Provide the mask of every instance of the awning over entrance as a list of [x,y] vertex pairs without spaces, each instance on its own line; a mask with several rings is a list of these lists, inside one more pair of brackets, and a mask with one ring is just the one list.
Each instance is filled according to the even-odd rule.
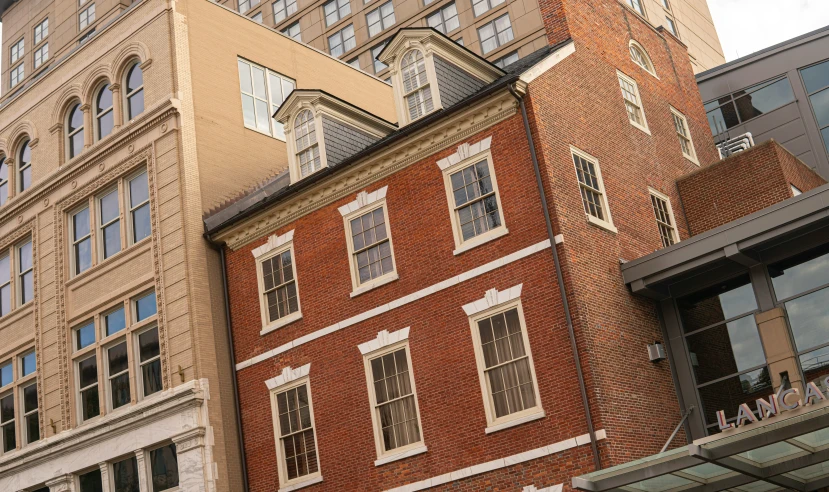
[[670,492],[679,491],[717,491],[762,492],[783,490],[816,491],[829,486],[829,405],[804,407],[795,414],[790,413],[784,418],[776,417],[717,435],[698,440],[687,446],[579,477],[573,478],[573,487],[578,490],[595,492],[620,491]]

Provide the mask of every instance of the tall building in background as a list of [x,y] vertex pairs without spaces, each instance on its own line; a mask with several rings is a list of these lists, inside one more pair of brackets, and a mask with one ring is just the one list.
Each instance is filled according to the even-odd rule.
[[829,178],[829,60],[826,55],[829,48],[829,27],[824,27],[698,74],[697,81],[706,109],[710,127],[716,141],[721,142],[749,132],[756,144],[773,138],[823,176]]
[[294,87],[320,87],[339,98],[371,109],[383,118],[394,119],[390,87],[341,62],[330,63],[323,74],[316,67],[332,59],[207,0],[117,2],[108,0],[24,0],[0,2],[3,37],[3,97],[0,103],[0,476],[1,491],[243,491],[219,256],[203,238],[202,214],[278,171],[287,159],[283,128],[269,117]]
[[[328,53],[382,79],[389,78],[387,66],[377,59],[377,55],[398,29],[408,27],[433,27],[473,52],[502,67],[533,52],[545,45],[544,1],[531,0],[239,0],[221,0],[224,4],[259,22],[274,28],[321,51]],[[724,63],[725,59],[706,0],[619,0],[653,27],[664,27],[687,46],[694,72],[699,72]]]

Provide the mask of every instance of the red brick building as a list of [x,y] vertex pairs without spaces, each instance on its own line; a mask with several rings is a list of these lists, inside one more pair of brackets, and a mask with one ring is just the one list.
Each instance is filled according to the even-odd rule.
[[379,56],[390,67],[399,122],[392,124],[314,88],[297,88],[274,116],[286,129],[291,167],[258,189],[221,208],[205,220],[209,238],[223,246],[248,478],[251,491],[324,490],[556,490],[576,476],[660,451],[683,415],[669,364],[650,362],[646,346],[664,338],[656,304],[629,291],[619,265],[688,238],[689,228],[681,207],[676,179],[718,160],[684,45],[666,31],[655,28],[618,0],[554,0],[542,3],[550,46],[500,70],[431,29],[402,29]]

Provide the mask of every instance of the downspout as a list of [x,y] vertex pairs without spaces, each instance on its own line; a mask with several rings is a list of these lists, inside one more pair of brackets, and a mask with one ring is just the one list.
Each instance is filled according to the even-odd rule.
[[596,470],[601,470],[602,466],[592,419],[591,411],[575,335],[574,328],[560,262],[556,247],[555,236],[553,230],[534,142],[531,131],[525,104],[522,96],[515,91],[514,85],[510,85],[508,90],[516,99],[520,105],[524,127],[530,150],[548,236],[550,243],[564,312],[565,316],[581,394],[582,401],[586,417],[588,429]]
[[213,249],[218,251],[220,255],[223,295],[226,326],[230,357],[232,375],[231,380],[234,399],[236,425],[239,442],[239,449],[241,464],[241,472],[243,483],[243,492],[249,492],[246,455],[244,444],[240,400],[236,375],[236,364],[233,333],[231,323],[230,306],[225,253],[223,245],[216,242],[205,233],[204,237]]

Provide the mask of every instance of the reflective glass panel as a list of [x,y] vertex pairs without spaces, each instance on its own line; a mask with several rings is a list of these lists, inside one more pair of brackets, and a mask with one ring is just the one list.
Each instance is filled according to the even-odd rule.
[[140,298],[135,301],[136,315],[136,321],[141,321],[157,313],[156,296],[154,291]]
[[24,377],[34,373],[36,370],[36,355],[34,351],[32,351],[25,355],[21,358],[21,377]]
[[9,362],[0,367],[0,387],[5,386],[13,382],[13,366],[11,362]]
[[161,492],[179,485],[179,477],[176,452],[176,448],[174,444],[169,445],[150,452],[150,465],[152,481],[152,492]]
[[827,288],[786,302],[785,306],[791,328],[795,341],[797,350],[802,351],[825,344],[829,341],[829,288]]
[[94,343],[95,341],[95,333],[94,322],[90,321],[87,324],[77,328],[75,332],[76,336],[76,350],[82,349]]
[[717,284],[690,295],[677,300],[684,330],[690,332],[756,310],[757,306],[753,290],[748,275],[742,275]]
[[78,476],[80,488],[80,492],[103,492],[101,472],[99,468]]
[[114,311],[104,315],[104,323],[106,336],[109,336],[126,328],[125,312],[123,307],[122,307]]
[[115,492],[140,492],[139,483],[139,476],[136,456],[119,462],[113,463],[113,480]]
[[756,398],[768,398],[772,391],[771,379],[767,368],[763,368],[698,388],[699,395],[702,401],[705,419],[707,424],[717,424],[716,412],[724,409],[727,420],[736,417],[739,405],[748,402],[753,409]]
[[740,92],[734,94],[736,106],[740,117],[743,122],[766,113],[794,101],[794,96],[791,85],[788,78],[783,78],[758,90],[742,96]]
[[737,320],[691,335],[687,339],[697,383],[700,384],[765,364],[766,360],[763,348],[756,324],[753,316],[747,316]]
[[829,62],[824,62],[802,70],[801,71],[801,75],[805,85],[807,93],[812,93],[818,90],[829,86]]
[[782,300],[821,286],[829,283],[829,243],[820,247],[792,257],[782,261],[769,265],[768,269],[777,299]]
[[829,89],[827,89],[810,96],[810,100],[819,126],[822,127],[829,125]]

